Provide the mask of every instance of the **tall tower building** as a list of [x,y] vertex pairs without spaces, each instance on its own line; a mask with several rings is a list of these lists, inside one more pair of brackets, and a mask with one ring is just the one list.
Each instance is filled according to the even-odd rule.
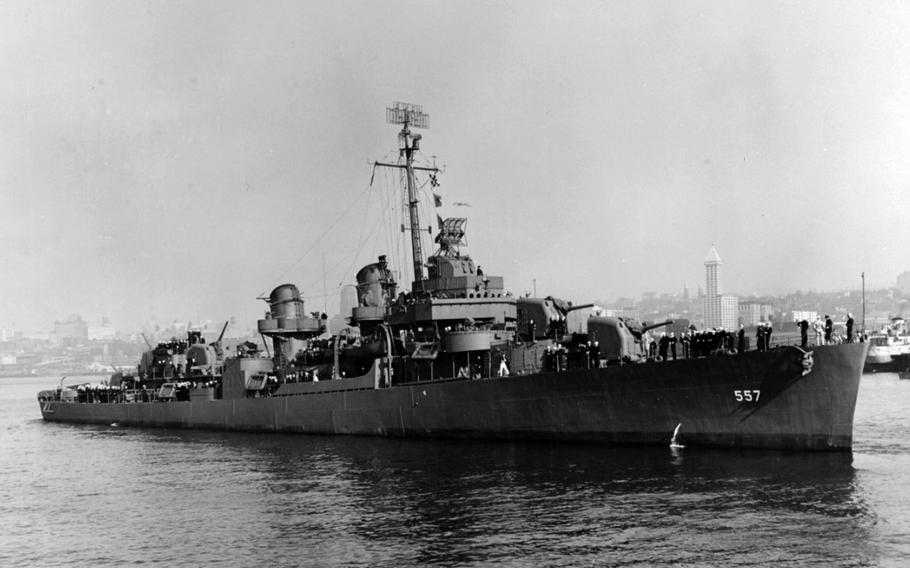
[[705,302],[705,324],[708,328],[721,326],[720,317],[720,293],[721,289],[720,274],[720,269],[722,262],[713,244],[704,262],[706,273],[706,290],[704,302]]
[[705,324],[707,328],[720,327],[728,329],[736,329],[738,322],[738,298],[734,296],[726,296],[722,294],[720,269],[722,262],[713,244],[704,263],[706,271],[706,287],[704,300],[705,316]]
[[905,271],[897,276],[897,286],[901,291],[905,293],[910,292],[910,271]]

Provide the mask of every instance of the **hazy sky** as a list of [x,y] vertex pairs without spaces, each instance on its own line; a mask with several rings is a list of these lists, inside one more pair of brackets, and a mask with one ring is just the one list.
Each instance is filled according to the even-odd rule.
[[499,274],[516,294],[531,290],[579,301],[694,289],[704,281],[704,261],[713,243],[723,260],[723,292],[743,294],[857,288],[864,270],[867,288],[889,287],[910,264],[910,10],[908,2],[313,2],[77,1],[0,3],[0,267],[0,324],[39,329],[76,312],[95,325],[106,315],[120,328],[135,329],[143,322],[235,318],[250,326],[266,307],[256,296],[287,280],[303,288],[311,310],[337,305],[338,287],[351,283],[357,269],[388,249],[372,218],[371,206],[396,202],[381,178],[370,188],[373,160],[395,158],[397,127],[385,123],[385,108],[398,100],[421,104],[430,117],[422,148],[446,168],[440,179],[444,215],[468,215],[468,250],[488,274]]

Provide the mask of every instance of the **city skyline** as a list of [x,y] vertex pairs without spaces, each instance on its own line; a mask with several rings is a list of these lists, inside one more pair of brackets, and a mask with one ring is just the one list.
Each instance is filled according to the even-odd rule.
[[[124,327],[150,321],[221,319],[254,322],[267,307],[255,299],[285,281],[300,285],[309,310],[335,312],[339,293],[380,253],[396,257],[401,283],[409,283],[406,256],[390,236],[395,224],[380,234],[370,214],[396,208],[400,199],[371,184],[374,161],[396,156],[397,126],[385,123],[385,109],[396,100],[421,104],[431,119],[421,141],[425,161],[440,165],[441,215],[468,217],[468,253],[516,295],[532,290],[578,302],[631,296],[701,281],[703,252],[713,243],[725,254],[725,289],[742,296],[850,288],[891,286],[908,264],[900,244],[910,239],[905,216],[910,167],[901,150],[910,143],[910,71],[902,57],[910,48],[910,7],[895,3],[870,11],[863,5],[725,3],[591,2],[564,6],[550,3],[401,2],[394,11],[379,3],[257,5],[240,2],[202,2],[180,5],[154,1],[141,4],[81,2],[7,3],[0,24],[4,86],[0,91],[0,113],[6,136],[0,142],[0,236],[3,240],[0,323],[37,326],[76,313]],[[421,227],[434,224],[433,211],[421,218]]]
[[[766,309],[770,309],[769,301],[779,301],[794,294],[826,295],[859,292],[861,288],[844,288],[832,290],[791,290],[784,294],[756,294],[744,295],[724,293],[721,274],[723,262],[715,246],[711,245],[709,252],[702,264],[705,268],[704,283],[698,285],[698,292],[694,297],[690,296],[687,283],[683,283],[682,291],[642,291],[637,298],[620,297],[592,299],[594,303],[610,309],[636,308],[660,298],[668,298],[703,303],[700,322],[708,328],[715,327],[731,328],[738,326],[737,320],[743,320],[743,309],[752,309],[761,304],[761,315],[745,316],[747,320],[766,321],[767,317]],[[222,327],[223,321],[201,316],[194,319],[147,320],[141,322],[117,326],[113,325],[107,315],[100,315],[84,319],[82,314],[73,312],[64,317],[56,318],[45,326],[36,325],[16,326],[0,321],[0,329],[4,336],[28,330],[32,335],[55,335],[61,327],[76,321],[88,328],[88,335],[111,337],[113,333],[131,335],[143,332],[195,329],[210,330]],[[899,274],[895,285],[876,289],[865,289],[870,295],[896,290],[910,293],[910,269]],[[227,323],[232,335],[238,332],[255,334],[256,321],[241,322],[231,317]],[[326,314],[332,318],[346,317],[340,311]]]
[[[150,320],[127,326],[117,325],[104,316],[94,319],[86,317],[78,313],[71,313],[64,316],[58,317],[44,325],[28,326],[15,326],[0,321],[0,331],[6,333],[27,331],[32,334],[52,334],[56,324],[65,323],[74,318],[80,319],[90,330],[95,329],[98,334],[102,328],[109,327],[115,328],[118,334],[135,335],[145,331],[180,329],[192,328],[218,331],[226,321],[204,316],[195,320],[175,318],[170,320]],[[685,287],[679,291],[643,291],[635,298],[628,297],[600,298],[592,300],[596,305],[612,310],[621,310],[625,308],[637,309],[656,300],[686,301],[692,306],[702,306],[707,296],[699,285],[701,293],[687,296]],[[744,305],[759,305],[764,306],[769,303],[790,303],[790,298],[795,295],[839,297],[852,297],[860,294],[862,288],[842,288],[829,290],[793,290],[783,294],[758,294],[746,295],[728,294],[740,300],[738,309],[742,310]],[[865,292],[870,299],[874,297],[890,297],[893,290],[910,295],[910,286],[906,289],[896,285],[874,289],[866,288]],[[255,336],[256,321],[244,322],[235,319],[228,327],[230,336],[238,331],[252,331]],[[892,316],[904,315],[903,309],[887,315]],[[330,318],[340,317],[340,313],[328,314]],[[763,311],[760,318],[767,318]],[[738,315],[744,316],[741,310]]]

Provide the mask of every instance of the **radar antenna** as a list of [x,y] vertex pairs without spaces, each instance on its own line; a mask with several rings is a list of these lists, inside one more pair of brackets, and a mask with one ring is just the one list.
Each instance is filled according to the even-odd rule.
[[448,218],[443,220],[439,218],[439,232],[435,240],[440,246],[439,250],[436,254],[448,257],[456,257],[460,255],[459,247],[467,244],[464,239],[465,235],[465,230],[466,218]]
[[391,124],[399,124],[410,125],[418,128],[429,129],[429,118],[428,114],[424,113],[421,105],[399,102],[395,102],[394,106],[387,108],[387,122]]
[[409,127],[422,128],[429,128],[429,116],[423,112],[421,105],[399,102],[395,102],[392,107],[387,108],[387,122],[393,124],[403,124],[402,129],[399,135],[400,160],[398,164],[390,164],[375,162],[375,166],[393,167],[405,170],[409,216],[409,226],[402,229],[411,231],[411,238],[414,274],[414,287],[422,290],[424,277],[423,267],[424,263],[421,241],[418,208],[419,201],[417,197],[414,170],[420,170],[438,173],[438,168],[419,167],[413,165],[414,153],[419,151],[419,142],[422,138],[420,134],[412,134]]

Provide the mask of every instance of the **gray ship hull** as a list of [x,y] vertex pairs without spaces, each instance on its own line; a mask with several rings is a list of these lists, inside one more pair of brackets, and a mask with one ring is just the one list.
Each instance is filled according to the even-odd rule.
[[803,450],[849,450],[852,444],[853,416],[867,345],[858,343],[817,347],[808,356],[794,348],[744,354],[509,377],[413,383],[383,388],[346,389],[346,380],[319,382],[320,392],[250,398],[176,402],[88,403],[49,401],[41,402],[42,415],[46,421],[145,427],[388,436],[566,440],[635,445],[668,444],[675,428],[680,425],[681,442],[688,446],[746,447]]

